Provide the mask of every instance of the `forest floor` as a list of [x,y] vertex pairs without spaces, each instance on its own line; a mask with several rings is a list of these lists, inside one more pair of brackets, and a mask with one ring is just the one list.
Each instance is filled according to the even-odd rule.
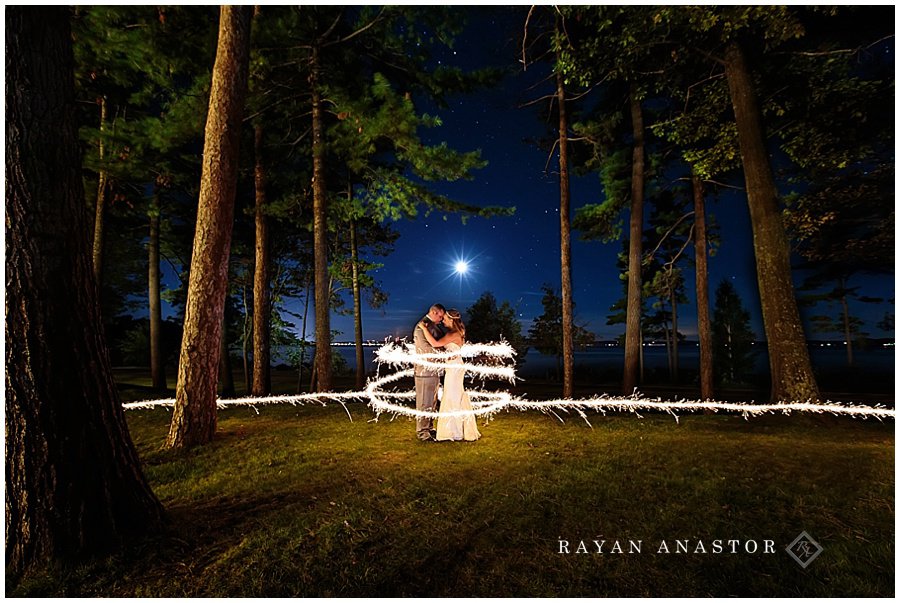
[[[171,415],[166,409],[128,411],[127,419],[147,477],[169,515],[166,530],[113,556],[55,568],[25,580],[6,595],[33,596],[775,596],[894,596],[894,423],[826,416],[768,415],[747,420],[735,415],[688,415],[677,421],[665,414],[589,416],[590,424],[571,414],[562,421],[538,412],[502,411],[481,428],[483,439],[473,443],[417,443],[412,420],[382,415],[378,421],[365,403],[350,403],[346,411],[339,404],[237,408],[219,412],[218,437],[209,445],[178,453],[161,450]],[[823,549],[805,569],[785,551],[803,531]],[[126,399],[146,399],[145,384],[120,373]]]

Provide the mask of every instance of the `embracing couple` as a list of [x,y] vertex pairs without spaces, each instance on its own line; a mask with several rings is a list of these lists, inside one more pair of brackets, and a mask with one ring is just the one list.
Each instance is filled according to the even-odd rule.
[[[444,441],[477,440],[480,436],[470,401],[464,387],[465,369],[460,355],[453,355],[445,360],[443,392],[441,397],[439,409],[443,416],[438,419],[436,431],[432,417],[417,417],[417,436],[420,441]],[[459,352],[465,341],[465,326],[457,309],[445,310],[441,304],[434,304],[413,331],[416,354],[450,353]],[[416,408],[420,411],[434,412],[436,403],[441,369],[415,364]]]

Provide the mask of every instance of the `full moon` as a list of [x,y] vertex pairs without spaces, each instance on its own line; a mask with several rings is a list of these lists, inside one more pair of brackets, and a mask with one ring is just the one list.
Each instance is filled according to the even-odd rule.
[[467,262],[460,260],[455,265],[455,273],[462,275],[467,273],[469,267]]

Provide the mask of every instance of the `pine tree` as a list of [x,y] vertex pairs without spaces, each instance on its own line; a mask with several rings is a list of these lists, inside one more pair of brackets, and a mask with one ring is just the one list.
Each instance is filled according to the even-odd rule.
[[[557,43],[557,62],[556,75],[557,93],[556,97],[559,119],[558,141],[559,146],[560,216],[561,282],[563,389],[563,397],[569,398],[573,396],[574,382],[574,328],[571,255],[571,235],[569,173],[569,121],[567,111],[567,98],[565,82],[561,66],[561,51],[562,43]],[[561,17],[557,17],[555,36],[563,37]]]
[[262,125],[258,122],[254,127],[254,149],[255,167],[254,171],[255,205],[254,217],[255,227],[255,252],[253,298],[253,368],[251,394],[255,396],[264,396],[271,394],[270,357],[270,336],[271,314],[270,283],[270,261],[269,220],[266,214],[267,200],[267,168],[264,156],[264,134]]
[[[162,322],[161,258],[182,258],[189,254],[190,234],[172,222],[194,223],[193,207],[186,200],[195,199],[200,163],[194,148],[201,137],[208,91],[210,66],[197,61],[214,48],[214,33],[207,9],[168,7],[122,7],[96,6],[78,8],[74,22],[77,90],[83,107],[96,100],[108,117],[98,127],[82,127],[86,167],[103,181],[95,207],[94,266],[103,270],[101,294],[105,324],[114,340],[142,338],[146,327],[140,323],[128,333],[122,333],[120,313],[125,309],[133,311],[143,305],[134,300],[146,294],[149,308],[149,357],[153,387],[165,390],[163,332],[170,327]],[[149,221],[149,236],[144,257],[139,250],[143,241],[133,233]]]
[[6,202],[7,245],[6,390],[6,564],[8,580],[46,561],[77,558],[113,547],[160,527],[163,510],[148,486],[127,429],[123,410],[112,375],[100,320],[97,284],[92,267],[90,219],[85,206],[75,115],[72,38],[67,7],[11,7],[6,11],[7,75]]
[[[550,284],[545,284],[541,287],[543,292],[542,303],[544,311],[541,315],[534,319],[529,332],[529,341],[540,354],[553,355],[557,358],[557,377],[561,376],[562,372],[563,350],[563,303],[560,294]],[[580,349],[593,342],[595,336],[580,325],[575,324],[573,330],[575,346]]]
[[466,337],[468,341],[486,343],[498,342],[505,339],[516,351],[516,363],[521,364],[524,360],[528,347],[522,332],[522,327],[511,304],[507,300],[499,305],[494,295],[490,292],[484,292],[466,311]]
[[[657,73],[663,66],[663,56],[653,36],[657,22],[651,19],[653,9],[642,7],[569,7],[563,10],[572,28],[566,38],[568,46],[561,68],[568,77],[589,88],[608,82],[602,89],[605,94],[597,113],[607,112],[598,120],[586,120],[581,132],[596,134],[597,127],[605,140],[589,137],[596,146],[610,145],[610,126],[624,124],[622,117],[612,117],[618,110],[612,107],[625,105],[630,122],[631,167],[627,191],[620,180],[616,187],[607,187],[605,204],[585,207],[581,212],[580,220],[583,224],[593,215],[601,218],[601,229],[605,230],[604,239],[613,234],[607,229],[614,217],[629,207],[629,253],[623,393],[629,395],[637,384],[641,352],[641,314],[643,285],[641,281],[642,243],[646,181],[649,170],[646,160],[648,155],[644,102],[652,93],[657,83],[647,73]],[[648,38],[650,43],[638,44],[635,40]],[[607,183],[612,172],[606,171]]]
[[691,183],[694,213],[695,233],[694,231],[695,282],[699,347],[699,370],[700,392],[701,399],[706,400],[712,399],[714,394],[713,389],[714,374],[711,319],[709,313],[708,274],[707,264],[709,252],[708,248],[707,225],[703,184],[699,176],[694,172],[691,176]]
[[863,303],[881,303],[883,299],[864,296],[859,293],[860,286],[852,287],[847,283],[849,278],[846,272],[834,271],[834,266],[826,266],[806,278],[798,291],[817,291],[801,296],[801,303],[808,305],[816,305],[823,302],[829,307],[835,304],[840,308],[837,320],[833,315],[821,314],[809,316],[813,331],[821,333],[837,333],[841,335],[846,345],[847,359],[848,366],[852,366],[854,362],[853,350],[855,341],[864,338],[867,334],[862,332],[863,321],[851,313],[849,301],[853,299]]
[[670,377],[677,382],[679,361],[678,346],[679,337],[678,326],[678,309],[680,304],[685,304],[688,300],[684,293],[684,277],[680,266],[686,262],[687,258],[685,252],[693,236],[693,213],[687,210],[684,190],[679,186],[656,195],[652,208],[647,235],[647,253],[643,263],[652,268],[649,272],[645,291],[659,300],[653,306],[667,313],[663,321],[669,361]]
[[[333,297],[338,297],[344,289],[349,290],[352,298],[352,312],[354,319],[354,334],[356,357],[356,386],[361,389],[365,386],[365,367],[362,330],[362,310],[363,296],[365,292],[369,308],[378,309],[388,301],[388,293],[381,288],[374,275],[384,264],[370,261],[377,257],[385,257],[393,252],[394,244],[400,235],[387,224],[383,224],[359,212],[353,212],[351,217],[343,219],[337,218],[332,220],[336,230],[345,230],[344,234],[336,232],[332,235],[335,245],[332,266],[330,273],[332,282],[331,291]],[[347,209],[347,205],[339,206],[332,209]]]
[[[724,71],[724,79],[728,87],[726,106],[734,115],[734,125],[720,130],[733,132],[740,154],[751,221],[761,303],[769,353],[772,382],[771,395],[773,400],[805,400],[818,398],[818,389],[810,361],[791,278],[788,243],[780,217],[779,197],[766,143],[764,105],[759,102],[760,91],[765,90],[767,80],[753,73],[752,66],[778,62],[771,51],[802,36],[804,30],[796,14],[789,7],[680,7],[658,9],[654,19],[666,24],[669,40],[700,49],[700,54]],[[721,126],[707,121],[708,129]],[[734,154],[733,144],[728,152]]]
[[778,194],[764,141],[762,118],[751,73],[741,44],[733,40],[726,50],[725,65],[737,127],[751,219],[754,235],[754,246],[761,301],[769,351],[773,400],[817,400],[819,395],[793,290],[791,275],[788,241],[778,211]]
[[[607,316],[606,325],[627,324],[627,315],[629,284],[629,277],[628,272],[630,241],[625,237],[622,241],[622,250],[617,256],[617,266],[619,270],[619,277],[622,288],[622,297],[613,304],[609,309],[612,313]],[[654,325],[647,306],[647,302],[650,298],[650,293],[647,287],[647,279],[642,276],[642,281],[644,285],[644,290],[641,295],[640,313],[642,318],[640,336],[640,346],[638,358],[638,384],[644,383],[645,378],[643,348],[645,339],[649,335],[654,335]],[[618,345],[625,346],[625,333],[623,332],[617,338]],[[642,270],[646,271],[649,266],[642,264]]]
[[[458,29],[452,11],[444,9],[314,7],[309,9],[267,9],[262,13],[281,25],[289,35],[272,47],[278,62],[262,56],[271,67],[269,76],[280,84],[271,105],[290,102],[296,111],[288,124],[302,133],[295,144],[306,144],[312,161],[311,181],[316,343],[315,375],[318,391],[331,390],[330,312],[335,298],[330,295],[330,269],[338,258],[329,257],[334,217],[393,219],[416,215],[419,207],[490,215],[494,209],[464,205],[432,192],[427,183],[468,177],[470,171],[484,164],[477,153],[459,153],[444,145],[425,146],[418,136],[418,126],[435,127],[441,120],[416,111],[414,99],[419,95],[437,96],[467,87],[473,80],[455,70],[430,68],[427,51],[436,41],[423,39],[420,33],[423,22],[436,33],[434,39],[447,41]],[[335,204],[349,204],[349,210],[331,211]],[[354,194],[344,195],[348,182]]]
[[216,403],[228,261],[230,246],[237,172],[237,153],[247,82],[251,8],[222,7],[220,19],[220,33],[206,128],[203,173],[185,317],[185,325],[180,358],[175,410],[166,443],[166,447],[187,447],[208,442],[213,438],[216,427]]
[[715,373],[720,383],[742,383],[752,371],[755,353],[753,346],[755,336],[751,329],[749,312],[745,309],[734,287],[728,281],[722,281],[717,288],[712,324],[713,346],[715,357]]

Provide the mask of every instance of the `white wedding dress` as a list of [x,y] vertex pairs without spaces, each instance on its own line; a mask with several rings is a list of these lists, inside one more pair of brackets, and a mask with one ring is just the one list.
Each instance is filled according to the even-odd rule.
[[[457,441],[464,440],[473,441],[479,439],[480,435],[470,401],[464,387],[465,368],[453,366],[463,364],[461,356],[456,356],[448,362],[445,371],[440,407],[441,414],[452,412],[462,413],[454,416],[442,416],[438,419],[436,437],[437,441]],[[457,352],[461,349],[456,343],[449,343],[443,349],[448,352]],[[461,411],[468,411],[463,414]]]

